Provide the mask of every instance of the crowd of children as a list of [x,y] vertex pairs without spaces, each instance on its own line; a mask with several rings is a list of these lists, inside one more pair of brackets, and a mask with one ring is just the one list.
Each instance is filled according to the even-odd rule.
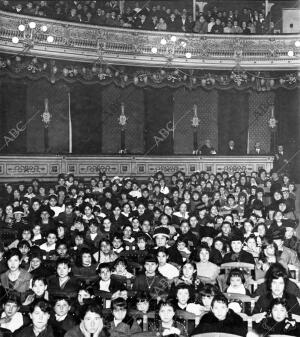
[[[207,332],[222,332],[244,336],[266,336],[273,333],[300,336],[300,291],[297,281],[299,274],[300,241],[296,235],[298,222],[295,211],[296,187],[287,175],[280,176],[274,171],[269,174],[264,169],[247,175],[245,172],[223,173],[196,172],[188,177],[181,170],[168,179],[159,171],[145,182],[132,178],[108,177],[104,170],[90,180],[80,180],[72,174],[60,175],[56,183],[43,183],[34,178],[30,183],[5,183],[0,194],[0,302],[2,310],[0,318],[0,333],[4,336],[76,337],[131,336],[148,330],[156,336],[175,335],[185,337]],[[228,270],[223,264],[236,262]]]

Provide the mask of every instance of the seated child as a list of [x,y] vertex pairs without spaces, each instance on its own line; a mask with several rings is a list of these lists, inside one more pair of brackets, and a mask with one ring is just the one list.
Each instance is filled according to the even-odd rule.
[[191,335],[193,336],[199,334],[204,333],[217,332],[221,332],[229,334],[234,334],[240,336],[245,336],[247,332],[247,322],[244,322],[242,318],[237,314],[228,308],[228,300],[224,295],[220,294],[214,297],[211,304],[211,311],[207,313],[202,317],[198,326],[194,330]]
[[114,261],[114,265],[112,275],[123,276],[129,279],[133,278],[134,276],[133,274],[127,271],[127,263],[125,258],[119,257],[118,259]]
[[262,319],[261,323],[254,323],[253,328],[254,332],[258,333],[258,334],[263,336],[271,334],[282,335],[296,336],[300,336],[300,324],[295,321],[292,317],[289,311],[290,309],[285,298],[275,298],[272,302],[266,317]]
[[239,294],[251,296],[249,290],[245,288],[244,283],[245,285],[245,279],[243,271],[242,271],[239,269],[236,268],[231,270],[228,276],[227,281],[228,288],[226,289],[226,293]]
[[20,307],[20,303],[17,297],[12,295],[10,295],[3,303],[3,311],[1,315],[0,322],[0,327],[6,329],[10,330],[13,333],[24,325],[24,319],[23,315],[19,311]]
[[113,317],[111,318],[109,331],[111,336],[118,336],[119,334],[123,336],[132,336],[134,333],[141,332],[141,328],[140,327],[134,319],[127,314],[127,303],[125,299],[119,297],[112,301],[112,315]]

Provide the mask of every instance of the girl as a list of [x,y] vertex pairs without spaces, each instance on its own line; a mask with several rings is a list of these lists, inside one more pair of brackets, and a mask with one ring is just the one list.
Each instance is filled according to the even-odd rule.
[[130,279],[134,277],[135,276],[131,273],[127,271],[127,263],[125,258],[119,257],[114,263],[114,268],[112,274],[113,275],[127,277],[125,278]]
[[197,265],[197,273],[198,277],[208,280],[213,283],[216,283],[216,279],[220,272],[220,269],[216,264],[209,262],[210,255],[210,251],[209,247],[205,244],[201,244],[199,248],[199,254],[200,262],[197,262],[196,267]]
[[227,281],[228,288],[226,289],[226,293],[240,294],[243,295],[250,295],[250,294],[249,290],[246,289],[244,285],[245,284],[245,280],[244,273],[240,270],[235,268],[235,269],[230,270],[230,272],[228,276]]
[[167,261],[169,257],[168,253],[168,249],[165,247],[160,247],[156,250],[156,254],[158,262],[158,270],[162,276],[166,277],[169,280],[173,280],[173,278],[175,278],[179,276],[179,270],[173,265],[167,262]]
[[73,274],[78,280],[86,282],[86,284],[88,284],[92,283],[97,280],[98,276],[96,271],[97,265],[95,260],[93,257],[91,252],[89,248],[83,247],[77,254],[76,258],[75,265],[72,266],[72,270]]
[[47,290],[48,284],[46,278],[43,276],[37,276],[33,278],[31,288],[27,293],[26,299],[25,300],[22,304],[22,311],[26,311],[25,312],[29,311],[29,306],[34,300],[39,299],[49,300],[49,295]]
[[181,337],[188,337],[188,335],[185,326],[175,320],[175,306],[172,300],[168,299],[167,300],[163,300],[159,302],[158,307],[158,313],[159,319],[156,323],[156,326],[149,330],[162,334],[160,335],[167,335],[171,334],[180,336]]
[[266,318],[262,319],[262,321],[258,324],[254,324],[254,331],[260,334],[265,335],[273,334],[279,335],[300,336],[300,325],[292,318],[289,307],[287,301],[283,298],[275,298],[271,303],[268,313]]

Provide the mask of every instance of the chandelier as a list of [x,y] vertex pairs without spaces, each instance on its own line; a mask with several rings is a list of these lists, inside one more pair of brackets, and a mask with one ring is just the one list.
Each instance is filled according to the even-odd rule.
[[39,36],[43,35],[44,39],[49,43],[53,43],[54,42],[54,38],[51,34],[47,34],[48,28],[48,26],[44,24],[40,24],[33,21],[31,21],[26,23],[21,23],[18,27],[18,31],[20,32],[16,35],[12,37],[12,42],[15,44],[22,43],[24,47],[24,51],[27,51],[34,47],[35,38]]
[[178,38],[174,35],[172,36],[167,38],[163,37],[160,41],[160,46],[153,46],[150,51],[154,54],[160,54],[167,58],[168,62],[170,62],[171,63],[175,55],[175,53],[183,54],[184,53],[186,59],[190,59],[192,56],[191,52],[188,50],[187,45],[187,40],[183,38]]

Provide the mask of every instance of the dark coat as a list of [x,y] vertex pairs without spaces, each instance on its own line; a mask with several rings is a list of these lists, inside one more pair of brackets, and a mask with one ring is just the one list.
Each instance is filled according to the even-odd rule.
[[221,332],[229,334],[233,334],[241,336],[246,336],[247,332],[247,322],[244,322],[242,318],[238,314],[234,313],[230,308],[224,321],[220,321],[216,318],[212,312],[205,314],[200,321],[199,325],[195,328],[191,335],[192,336],[203,333],[216,332]]

